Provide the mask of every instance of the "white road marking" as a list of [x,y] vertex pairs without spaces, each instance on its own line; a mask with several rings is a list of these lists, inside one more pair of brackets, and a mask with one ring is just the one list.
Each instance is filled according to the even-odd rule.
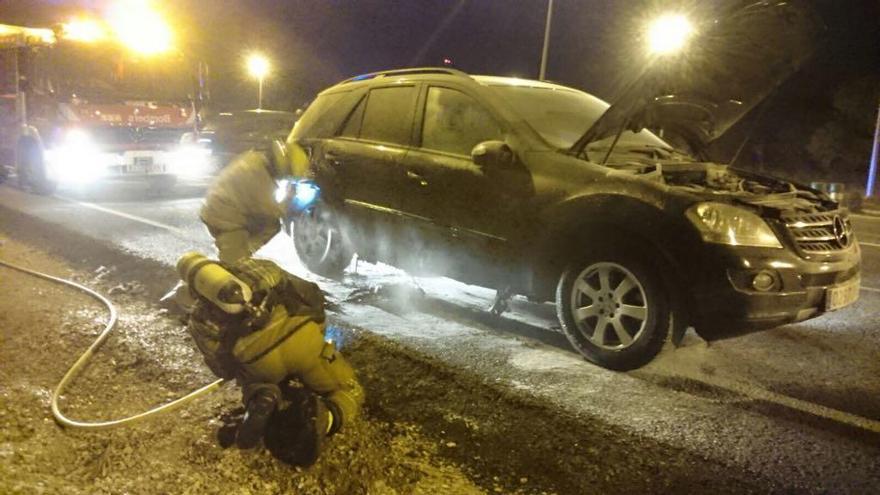
[[871,247],[880,248],[880,244],[876,243],[869,242],[859,241],[859,245],[862,246],[867,246]]
[[880,293],[880,288],[876,288],[863,286],[862,285],[861,290],[872,292],[875,292]]
[[159,222],[154,221],[149,219],[108,208],[91,203],[79,201],[59,196],[55,196],[61,199],[70,202],[92,209],[124,218],[130,220],[166,230],[183,237],[190,237],[184,230]]

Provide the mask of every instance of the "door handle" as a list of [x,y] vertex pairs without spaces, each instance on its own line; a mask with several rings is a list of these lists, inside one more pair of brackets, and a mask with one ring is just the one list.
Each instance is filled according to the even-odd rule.
[[330,152],[325,152],[324,155],[325,159],[329,162],[334,165],[339,165],[340,163],[339,157],[336,153]]
[[423,187],[428,185],[428,183],[423,176],[415,172],[408,170],[406,174],[407,179],[417,182],[421,186]]

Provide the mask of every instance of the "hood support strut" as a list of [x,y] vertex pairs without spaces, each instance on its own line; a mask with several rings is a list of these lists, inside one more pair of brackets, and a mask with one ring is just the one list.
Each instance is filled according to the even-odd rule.
[[628,118],[623,121],[623,122],[615,136],[601,163],[603,166],[607,163],[619,140],[622,134],[627,128],[630,119]]

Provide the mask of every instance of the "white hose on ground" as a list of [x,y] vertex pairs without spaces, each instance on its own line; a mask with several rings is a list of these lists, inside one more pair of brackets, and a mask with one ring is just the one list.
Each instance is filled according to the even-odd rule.
[[16,265],[0,259],[0,265],[41,278],[72,287],[84,292],[101,302],[108,308],[110,316],[103,330],[97,338],[72,366],[63,377],[54,390],[51,397],[51,410],[56,421],[63,426],[75,428],[96,430],[112,428],[131,424],[172,410],[200,396],[212,392],[228,380],[219,379],[186,395],[162,405],[141,413],[128,417],[109,421],[91,422],[86,422],[74,420],[67,417],[59,410],[58,401],[70,381],[78,375],[81,369],[108,337],[115,326],[117,319],[117,311],[111,302],[103,296],[88,288],[75,282],[36,271]]

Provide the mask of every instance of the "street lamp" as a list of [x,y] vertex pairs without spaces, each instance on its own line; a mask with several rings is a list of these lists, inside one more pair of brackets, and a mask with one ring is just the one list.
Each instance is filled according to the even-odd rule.
[[660,55],[668,55],[680,52],[694,33],[694,28],[688,18],[680,14],[666,14],[656,19],[648,26],[647,33],[647,37],[648,49],[651,54]]
[[248,57],[247,66],[248,71],[251,76],[257,78],[259,86],[258,110],[262,108],[263,90],[263,80],[268,73],[270,68],[269,60],[261,54],[253,54]]

